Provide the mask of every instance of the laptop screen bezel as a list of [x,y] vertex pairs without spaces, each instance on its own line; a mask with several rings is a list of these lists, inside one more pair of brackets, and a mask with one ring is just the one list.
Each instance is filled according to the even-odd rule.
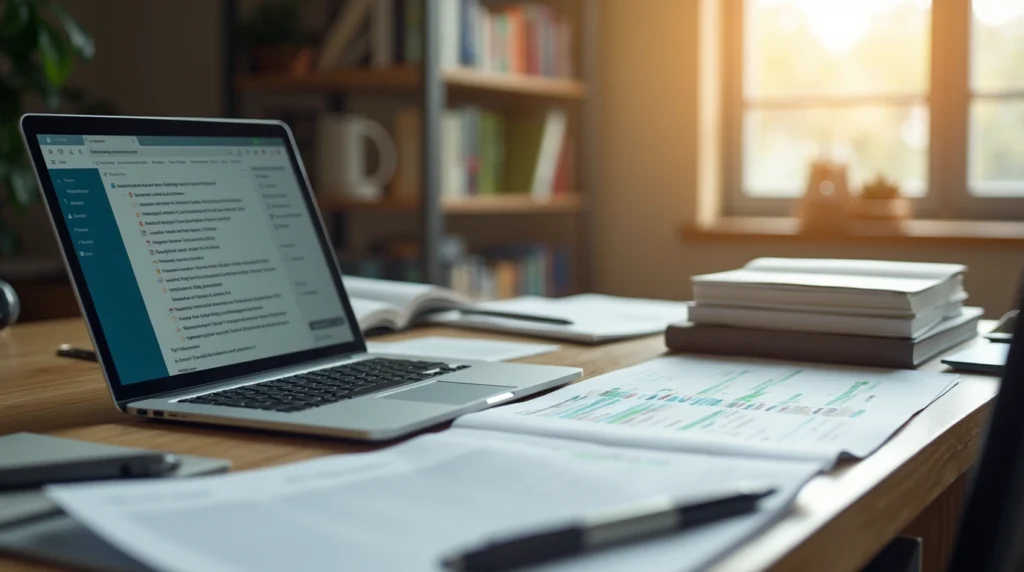
[[[281,122],[262,120],[221,120],[55,115],[40,115],[28,114],[21,119],[22,133],[33,164],[49,215],[57,234],[65,264],[69,272],[115,402],[122,410],[128,402],[201,386],[247,375],[353,353],[366,351],[366,346],[344,286],[340,270],[316,203],[312,197],[309,181],[296,150],[294,139],[288,127]],[[291,165],[298,181],[309,215],[318,231],[318,240],[326,263],[334,270],[332,278],[354,338],[351,342],[321,347],[149,380],[126,384],[122,383],[78,258],[67,254],[74,251],[73,242],[60,210],[59,203],[37,136],[42,134],[67,135],[223,137],[276,138],[284,140]]]

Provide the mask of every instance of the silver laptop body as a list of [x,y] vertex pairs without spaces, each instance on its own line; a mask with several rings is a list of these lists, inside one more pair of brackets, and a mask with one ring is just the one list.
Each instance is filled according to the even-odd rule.
[[[583,374],[579,368],[368,354],[290,129],[281,122],[51,115],[27,115],[22,118],[22,133],[111,394],[120,410],[142,417],[276,430],[367,440],[386,440],[573,381]],[[343,399],[317,402],[314,393],[331,394],[320,382],[328,375],[370,384]],[[399,368],[408,374],[380,390],[371,380],[380,368]],[[276,387],[269,401],[299,399],[298,406],[268,409],[266,390]]]

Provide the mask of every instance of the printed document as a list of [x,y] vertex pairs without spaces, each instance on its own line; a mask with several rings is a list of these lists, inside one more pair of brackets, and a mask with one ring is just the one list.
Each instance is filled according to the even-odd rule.
[[757,512],[694,529],[544,565],[534,570],[595,571],[635,570],[676,572],[703,568],[781,516],[804,483],[822,468],[822,463],[706,456],[701,454],[635,450],[546,438],[459,429],[423,436],[383,451],[330,457],[274,468],[206,478],[54,486],[46,490],[67,512],[121,550],[159,571],[396,571],[439,571],[442,557],[487,541],[561,524],[597,509],[663,496],[684,499],[720,493],[745,482],[775,486],[779,492],[765,499]]
[[863,458],[876,449],[913,415],[954,386],[957,376],[952,374],[801,364],[738,358],[722,359],[691,356],[668,356],[577,383],[533,400],[463,416],[455,426],[551,436],[616,445],[722,454],[815,459],[833,462],[843,453]]

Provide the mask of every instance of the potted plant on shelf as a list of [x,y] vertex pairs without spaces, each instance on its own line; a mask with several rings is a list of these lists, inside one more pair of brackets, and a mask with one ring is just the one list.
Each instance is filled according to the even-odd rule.
[[913,216],[913,204],[907,197],[903,196],[898,185],[879,174],[875,179],[867,183],[851,204],[852,216],[862,224],[866,222],[876,227],[884,227],[890,230],[900,231],[904,222]]
[[39,99],[48,111],[58,111],[65,101],[78,105],[80,112],[103,111],[105,104],[89,101],[83,92],[67,85],[67,80],[77,59],[91,60],[96,50],[93,40],[61,5],[51,0],[8,0],[0,5],[0,121],[0,258],[18,254],[20,248],[19,239],[7,217],[26,208],[37,199],[36,181],[19,132],[19,120],[24,111],[23,104],[26,99]]
[[297,75],[305,74],[312,69],[315,53],[311,35],[303,29],[299,3],[293,0],[267,0],[256,7],[240,26],[239,33],[242,44],[247,48],[250,67],[254,72],[285,72]]

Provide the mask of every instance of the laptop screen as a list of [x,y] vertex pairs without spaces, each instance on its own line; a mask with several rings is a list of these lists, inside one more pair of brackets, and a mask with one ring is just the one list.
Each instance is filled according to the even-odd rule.
[[357,335],[349,323],[333,277],[335,271],[321,250],[317,226],[306,205],[298,174],[290,161],[286,141],[280,138],[74,135],[41,134],[37,137],[74,250],[66,255],[77,257],[121,383],[130,384],[353,341]]

